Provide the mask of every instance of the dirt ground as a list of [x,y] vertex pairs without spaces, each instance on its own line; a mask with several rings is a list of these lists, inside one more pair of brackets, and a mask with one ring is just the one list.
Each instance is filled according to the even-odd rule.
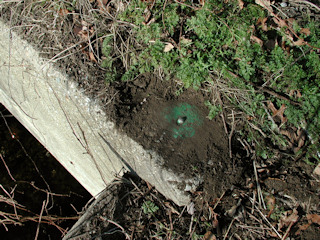
[[[223,123],[219,117],[212,120],[207,118],[209,112],[205,106],[204,101],[209,99],[209,94],[202,92],[197,92],[192,89],[184,90],[181,94],[177,95],[178,87],[176,81],[164,81],[151,74],[146,74],[134,80],[124,83],[117,83],[113,85],[119,92],[115,100],[113,107],[114,117],[119,128],[147,149],[157,151],[164,159],[163,166],[172,170],[178,174],[190,178],[197,178],[199,182],[203,183],[205,191],[209,196],[214,198],[220,196],[222,192],[234,185],[243,183],[244,165],[245,159],[230,159],[229,152],[228,137],[225,132]],[[170,109],[181,106],[181,104],[187,104],[197,109],[197,115],[201,124],[194,126],[194,136],[175,136],[172,129],[177,129],[182,128],[175,122],[179,119],[173,117],[170,121],[166,120],[165,115],[170,113]]]
[[[230,140],[224,128],[230,132],[232,125],[225,123],[219,115],[212,120],[208,120],[208,110],[204,103],[212,97],[212,93],[205,91],[189,89],[182,89],[181,85],[174,79],[167,81],[152,73],[144,74],[130,81],[105,84],[105,71],[89,59],[85,52],[75,48],[68,51],[69,56],[54,63],[65,72],[85,90],[87,95],[98,100],[105,110],[115,121],[119,129],[138,142],[145,148],[155,151],[164,158],[163,166],[179,174],[197,179],[198,184],[189,188],[194,203],[199,222],[193,226],[191,216],[185,218],[178,214],[180,218],[173,225],[181,232],[180,239],[188,239],[195,232],[200,235],[208,234],[208,228],[218,239],[227,236],[231,239],[268,239],[272,238],[279,239],[278,235],[272,235],[274,226],[283,237],[289,228],[291,239],[317,239],[320,234],[319,225],[311,219],[310,214],[319,210],[319,181],[313,173],[315,167],[300,160],[292,161],[291,156],[280,155],[269,161],[258,159],[249,150],[239,143],[236,130]],[[167,200],[141,179],[141,186],[133,188],[134,197],[121,203],[122,207],[116,220],[125,225],[125,231],[131,233],[134,239],[151,239],[150,234],[158,231],[159,221],[170,227],[171,215],[166,211],[171,208],[166,205]],[[67,19],[54,34],[54,41],[50,28],[43,22],[37,30],[30,27],[26,18],[19,14],[18,8],[24,9],[24,5],[17,5],[14,12],[11,6],[1,8],[1,17],[11,25],[20,27],[15,29],[24,38],[36,46],[45,58],[52,59],[63,50],[79,41],[73,32],[74,20]],[[197,123],[191,123],[192,133],[186,132],[177,135],[182,127],[187,125],[191,118],[181,115],[183,123],[179,124],[177,116],[173,112],[181,106],[190,106],[197,119]],[[156,216],[141,213],[141,204],[148,200],[156,202],[164,212]],[[257,210],[264,202],[266,205],[263,213],[269,217],[273,216],[273,222],[268,224]],[[40,42],[36,40],[39,35],[39,31],[44,33]],[[293,221],[287,220],[292,215],[300,220]],[[146,227],[151,218],[154,228]],[[180,214],[184,210],[175,206]],[[101,211],[98,217],[108,214]],[[210,226],[204,227],[205,222],[210,222]],[[41,18],[39,11],[34,17]],[[97,220],[92,227],[98,227]],[[148,230],[137,228],[145,226]],[[137,194],[138,189],[145,189]],[[232,154],[230,158],[230,146]]]

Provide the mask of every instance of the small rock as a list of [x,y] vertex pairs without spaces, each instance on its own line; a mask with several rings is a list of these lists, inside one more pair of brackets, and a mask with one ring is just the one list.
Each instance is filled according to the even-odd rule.
[[207,163],[208,165],[213,166],[214,162],[213,164],[213,160],[209,160]]
[[287,3],[283,2],[281,2],[280,5],[282,7],[287,7],[288,6]]
[[319,163],[314,170],[313,173],[314,174],[318,176],[320,176],[320,163]]
[[186,184],[184,191],[191,191],[192,187],[188,184]]

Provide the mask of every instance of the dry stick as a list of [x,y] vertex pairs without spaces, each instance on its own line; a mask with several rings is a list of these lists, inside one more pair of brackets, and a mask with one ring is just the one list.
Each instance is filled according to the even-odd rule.
[[253,198],[251,199],[253,199],[252,203],[251,214],[255,213],[254,212],[254,207],[256,200],[256,195],[254,190],[253,192]]
[[30,184],[33,188],[34,188],[39,191],[43,192],[49,195],[61,197],[70,197],[70,194],[60,194],[49,192],[47,191],[49,190],[45,190],[40,188],[34,185],[36,184],[33,182],[21,181],[19,182],[26,183]]
[[264,202],[262,193],[258,178],[258,176],[257,172],[255,158],[253,161],[254,173],[256,181],[257,187],[257,191],[259,203],[260,208],[261,206],[261,202],[262,204],[264,209],[266,209],[265,203]]
[[[229,155],[231,159],[232,157],[232,138],[234,130],[234,120],[235,122],[234,113],[232,109],[232,121],[231,130],[229,136]],[[233,160],[233,169],[234,167],[234,158]]]
[[292,223],[291,221],[284,235],[281,240],[285,240],[289,234],[289,233],[291,229],[291,228],[295,222],[292,221]]
[[[46,62],[42,67],[46,66],[46,65],[55,60],[57,60],[57,56],[58,57],[64,53],[65,52],[69,50],[78,46],[82,41],[81,41],[77,43],[64,50],[57,54]],[[67,54],[66,56],[68,56]]]
[[105,218],[101,216],[100,218],[105,221],[109,221],[108,222],[113,224],[122,230],[122,232],[126,237],[126,239],[130,240],[130,236],[128,235],[123,227],[117,223],[111,220]]
[[286,101],[291,102],[289,103],[295,106],[301,106],[301,103],[297,102],[296,102],[292,100],[287,97],[283,96],[276,92],[270,89],[266,88],[262,86],[258,86],[258,85],[252,82],[246,80],[240,77],[234,73],[230,71],[227,72],[232,75],[232,76],[241,80],[250,85],[256,89],[256,91],[260,91],[265,92],[278,98]]
[[263,133],[263,131],[252,123],[248,121],[247,121],[252,128],[260,132],[260,133],[265,139],[267,137],[265,133]]
[[252,85],[253,85],[253,86],[258,88],[258,90],[260,90],[276,97],[283,100],[291,102],[289,103],[295,106],[301,106],[301,103],[297,102],[294,101],[284,96],[283,96],[276,92],[272,90],[268,89],[264,87],[258,87],[254,85],[256,84],[253,84],[249,83]]
[[[279,238],[282,239],[282,236],[280,234],[274,227],[270,222],[259,209],[255,204],[254,206],[255,208],[262,217],[265,222],[269,225]],[[254,201],[249,197],[249,199],[252,203]]]
[[225,240],[226,239],[229,232],[233,223],[235,220],[235,218],[233,218],[227,230],[227,231],[224,236],[223,240]]
[[[226,123],[223,110],[222,108],[222,113],[220,115],[223,121],[224,127],[226,134],[227,135],[229,135],[228,132]],[[222,103],[221,97],[219,91],[217,91],[217,95],[218,101],[221,107],[223,106],[223,101]]]
[[191,234],[192,233],[192,229],[193,221],[194,216],[192,214],[191,219],[189,227],[189,233]]
[[290,1],[296,2],[305,3],[310,5],[319,11],[320,11],[320,8],[316,5],[311,2],[310,2],[306,0],[292,0]]
[[5,166],[6,170],[7,170],[8,174],[13,181],[16,182],[15,178],[12,176],[10,170],[7,165],[1,153],[0,152],[0,157],[2,161]]
[[237,139],[241,144],[243,146],[247,153],[247,156],[245,157],[249,157],[250,153],[247,146],[246,146],[242,140],[238,137]]
[[45,205],[46,205],[46,200],[44,200],[42,206],[41,211],[39,217],[39,219],[36,232],[35,239],[36,240],[37,240],[39,233],[40,226],[41,220]]
[[[320,48],[316,47],[311,45],[302,38],[298,36],[296,32],[286,23],[285,24],[286,26],[293,35],[304,43],[308,46],[312,48],[317,49],[319,50]],[[282,21],[280,20],[284,21],[284,20],[280,18],[274,13],[272,12],[274,11],[270,11],[270,9],[264,4],[263,4],[265,9],[268,10],[268,11],[270,14],[271,15],[279,21]]]
[[224,191],[219,198],[218,201],[217,201],[212,209],[214,211],[217,206],[220,202],[224,195],[225,195],[226,191]]
[[19,215],[17,214],[16,205],[14,199],[12,197],[6,190],[2,185],[3,184],[0,184],[0,188],[7,194],[12,202],[13,205],[11,206],[13,206],[16,218],[19,220]]
[[[50,187],[49,185],[42,174],[41,175],[40,171],[37,166],[35,162],[27,152],[23,145],[19,139],[15,138],[15,139],[19,144],[24,153],[27,157],[32,163],[33,164],[35,169],[47,187],[49,191],[50,193],[51,191]],[[8,130],[11,136],[15,136],[14,135],[5,118],[3,118],[3,119]],[[3,116],[1,112],[0,111],[0,115]],[[52,204],[53,202],[53,196],[52,198]]]
[[199,10],[203,8],[201,7],[194,7],[190,5],[184,3],[177,0],[174,0],[176,3],[186,6],[195,10]]
[[173,230],[173,225],[172,221],[171,210],[169,210],[169,215],[170,227],[168,239],[171,239],[172,234]]

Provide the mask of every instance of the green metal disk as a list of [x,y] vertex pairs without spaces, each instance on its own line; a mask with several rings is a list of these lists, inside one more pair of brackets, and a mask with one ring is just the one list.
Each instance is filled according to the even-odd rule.
[[170,129],[174,138],[189,138],[194,136],[198,127],[202,125],[203,121],[202,117],[199,114],[199,112],[196,106],[191,105],[187,103],[181,103],[179,104],[174,106],[168,107],[164,109],[164,114],[165,120],[169,123]]

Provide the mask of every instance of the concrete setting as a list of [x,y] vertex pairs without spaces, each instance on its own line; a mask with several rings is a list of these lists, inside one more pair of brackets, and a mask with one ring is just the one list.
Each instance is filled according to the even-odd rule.
[[55,69],[52,64],[45,60],[40,58],[37,51],[8,28],[5,24],[0,21],[0,101],[48,150],[93,196],[97,196],[117,175],[129,170],[137,173],[140,177],[154,185],[158,191],[179,205],[185,205],[189,203],[189,198],[184,191],[178,189],[175,185],[183,182],[181,177],[160,167],[159,163],[163,162],[162,158],[154,152],[145,150],[142,146],[117,130],[114,123],[109,120],[107,115],[103,112],[97,103],[84,95],[82,90],[77,88],[75,83],[69,80],[67,76]]

